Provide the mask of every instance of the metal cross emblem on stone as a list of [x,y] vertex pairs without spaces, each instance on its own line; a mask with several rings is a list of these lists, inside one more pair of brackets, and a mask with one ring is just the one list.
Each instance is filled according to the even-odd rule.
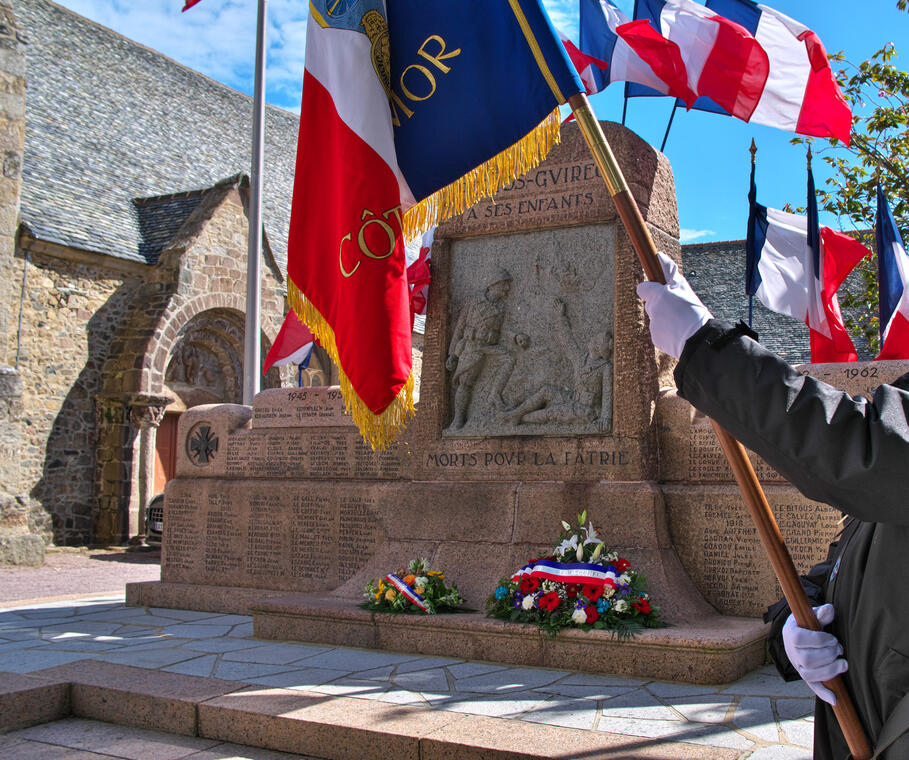
[[212,434],[210,426],[202,424],[190,436],[188,442],[188,455],[193,462],[198,465],[204,465],[213,460],[218,449],[219,440],[217,436]]

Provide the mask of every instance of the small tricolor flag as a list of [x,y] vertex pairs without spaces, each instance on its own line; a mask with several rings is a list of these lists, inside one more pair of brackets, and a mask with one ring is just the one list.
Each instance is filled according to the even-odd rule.
[[878,259],[880,328],[882,347],[877,359],[909,359],[909,260],[903,240],[880,184],[877,189],[877,215],[875,229],[875,242]]
[[383,448],[393,440],[414,412],[411,357],[410,300],[403,243],[443,220],[460,213],[541,162],[558,138],[558,106],[584,90],[539,0],[513,0],[483,4],[430,0],[416,3],[405,0],[311,0],[308,26],[299,141],[288,248],[288,299],[338,366],[342,396],[362,435],[375,448]]
[[[686,68],[689,86],[700,96],[694,105],[696,109],[735,116],[746,121],[770,126],[805,135],[837,138],[849,145],[852,118],[851,110],[841,92],[829,64],[824,46],[817,34],[800,23],[767,6],[747,0],[707,0],[706,5],[687,0],[636,0],[634,17],[647,20],[668,39],[678,44]],[[626,86],[626,97],[659,95],[663,93],[632,83]]]
[[[843,321],[836,292],[851,270],[870,252],[854,238],[826,227],[817,227],[817,248],[812,244],[811,203],[808,217],[770,208],[757,203],[752,169],[749,226],[746,248],[747,259],[746,290],[749,295],[755,295],[769,309],[799,320],[810,328],[811,362],[845,362],[858,360],[854,346]],[[813,190],[813,181],[809,181],[809,188]]]
[[263,369],[264,376],[272,366],[282,366],[290,364],[301,365],[304,369],[308,366],[315,344],[315,339],[310,331],[297,317],[294,311],[290,310],[287,314],[281,328],[265,358]]

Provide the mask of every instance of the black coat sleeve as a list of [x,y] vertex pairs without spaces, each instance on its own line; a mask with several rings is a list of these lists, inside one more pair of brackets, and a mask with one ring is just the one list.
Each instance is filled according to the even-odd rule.
[[870,402],[862,397],[854,398],[818,380],[800,374],[783,360],[726,322],[711,320],[688,340],[674,375],[680,395],[764,459],[809,498],[824,502],[866,521],[909,524],[909,394],[900,388],[906,376],[894,385],[881,385]]

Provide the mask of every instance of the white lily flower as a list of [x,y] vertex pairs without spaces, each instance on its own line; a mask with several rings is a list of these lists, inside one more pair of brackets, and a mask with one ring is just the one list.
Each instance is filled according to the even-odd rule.
[[604,542],[600,542],[595,549],[592,556],[591,561],[596,562],[599,558],[605,546]]
[[578,539],[577,535],[572,535],[570,539],[565,539],[557,546],[556,551],[558,554],[563,555],[569,551],[576,551],[578,544]]
[[585,529],[586,535],[585,544],[592,543],[600,543],[601,539],[596,532],[591,521]]
[[561,523],[564,529],[565,530],[570,532],[571,528],[570,524],[563,520]]
[[583,561],[584,549],[584,545],[582,544],[577,546],[576,555],[578,562]]

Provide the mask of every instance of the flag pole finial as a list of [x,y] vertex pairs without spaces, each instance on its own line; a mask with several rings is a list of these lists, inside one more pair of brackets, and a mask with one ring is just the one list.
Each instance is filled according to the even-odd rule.
[[807,148],[807,165],[809,170],[811,169],[812,159],[812,153],[810,143]]
[[751,155],[751,165],[755,165],[756,161],[756,157],[757,147],[754,138],[752,138],[750,147],[749,151]]

